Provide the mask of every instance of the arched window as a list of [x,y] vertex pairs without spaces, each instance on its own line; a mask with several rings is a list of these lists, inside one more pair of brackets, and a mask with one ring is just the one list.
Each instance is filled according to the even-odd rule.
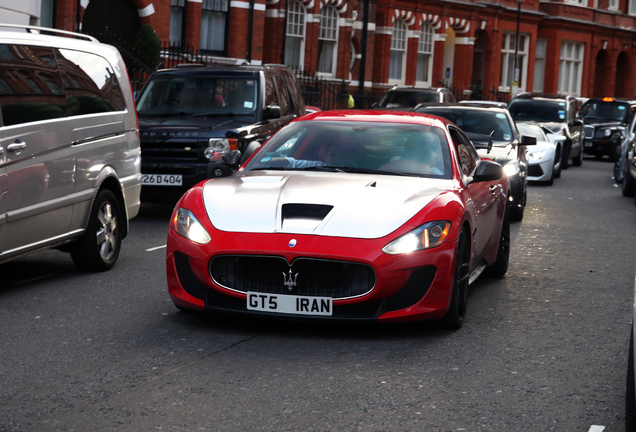
[[288,3],[286,32],[284,58],[284,63],[291,68],[297,70],[301,69],[304,63],[305,29],[305,21],[306,11],[304,7],[299,1],[293,0]]
[[333,6],[325,6],[321,11],[321,17],[319,33],[319,44],[318,49],[319,53],[318,64],[318,72],[326,74],[335,75],[335,71],[337,62],[338,23],[338,12]]
[[428,23],[421,23],[419,34],[418,51],[417,64],[416,81],[423,86],[431,86],[431,79],[433,59],[433,27]]
[[407,25],[402,19],[396,19],[393,24],[392,29],[390,60],[389,80],[396,81],[403,83],[405,79],[405,73],[407,38]]

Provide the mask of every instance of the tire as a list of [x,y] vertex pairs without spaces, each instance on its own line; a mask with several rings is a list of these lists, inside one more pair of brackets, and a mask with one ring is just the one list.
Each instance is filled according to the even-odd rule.
[[111,269],[117,260],[119,255],[122,239],[122,232],[120,225],[123,219],[119,201],[110,190],[104,189],[99,191],[93,204],[86,231],[73,245],[71,249],[71,256],[75,265],[81,269],[91,271],[103,271]]
[[561,157],[561,149],[562,148],[558,147],[556,153],[558,155],[559,155],[557,160],[556,160],[555,164],[558,164],[558,168],[555,169],[554,174],[554,178],[557,179],[561,177],[562,167],[562,163],[560,163]]
[[632,329],[630,339],[628,361],[628,365],[626,385],[625,410],[625,432],[636,432],[636,392],[634,378],[634,338],[633,327]]
[[519,207],[515,206],[509,209],[510,221],[515,222],[519,222],[523,220],[524,212],[526,204],[526,196],[527,192],[524,192],[523,199],[523,205]]
[[510,244],[510,220],[508,212],[505,213],[503,221],[500,236],[499,246],[497,256],[495,263],[487,267],[486,272],[489,276],[500,278],[506,274],[509,266]]
[[623,172],[623,180],[621,184],[621,191],[623,196],[628,197],[634,197],[636,194],[636,182],[628,170]]
[[568,168],[570,156],[571,148],[571,142],[567,139],[564,143],[563,154],[562,159],[561,166],[563,170],[567,170]]
[[457,330],[461,328],[464,322],[467,308],[468,296],[469,268],[470,253],[468,245],[468,240],[466,232],[462,229],[457,244],[456,257],[451,299],[449,308],[442,320],[443,327],[452,330]]

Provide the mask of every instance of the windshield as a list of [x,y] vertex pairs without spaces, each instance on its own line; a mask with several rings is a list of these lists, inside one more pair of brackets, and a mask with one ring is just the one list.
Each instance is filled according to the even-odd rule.
[[613,102],[605,102],[597,100],[590,100],[584,104],[581,110],[581,116],[586,123],[615,122],[626,123],[628,120],[628,114],[630,113],[629,104],[615,101]]
[[385,94],[377,105],[378,108],[412,108],[421,103],[430,102],[440,102],[440,98],[438,92],[425,92],[415,91],[411,92],[405,91],[393,91]]
[[249,170],[283,169],[288,170],[309,170],[398,175],[409,175],[450,179],[452,175],[449,150],[444,129],[437,127],[394,123],[302,121],[292,123],[271,138],[244,169]]
[[553,100],[525,100],[519,99],[512,101],[508,107],[509,112],[515,121],[526,121],[547,122],[566,123],[566,109],[565,102]]
[[190,115],[216,115],[220,116],[229,115],[256,115],[258,88],[257,80],[244,78],[226,78],[196,75],[171,75],[167,74],[153,78],[140,96],[137,106],[139,118],[157,116]]
[[539,141],[549,141],[543,130],[540,126],[533,124],[521,123],[517,123],[517,127],[521,135],[526,136],[535,137]]
[[508,118],[503,112],[499,111],[457,108],[425,108],[417,111],[445,118],[459,126],[465,133],[472,133],[492,136],[494,146],[505,146],[514,140],[512,128]]

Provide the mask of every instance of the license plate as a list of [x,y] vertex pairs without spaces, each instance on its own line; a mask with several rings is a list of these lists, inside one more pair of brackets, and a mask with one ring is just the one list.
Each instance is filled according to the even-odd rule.
[[151,185],[174,186],[182,186],[182,175],[171,175],[149,174],[142,174],[142,185]]
[[585,146],[586,148],[589,147],[593,147],[593,143],[591,142],[585,142]]
[[250,310],[278,313],[306,315],[332,316],[333,302],[332,298],[322,297],[312,297],[288,295],[247,292],[247,309]]

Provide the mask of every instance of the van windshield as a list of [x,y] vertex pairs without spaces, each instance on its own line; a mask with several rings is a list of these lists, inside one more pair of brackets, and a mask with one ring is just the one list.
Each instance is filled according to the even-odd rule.
[[137,109],[140,118],[157,116],[208,115],[214,116],[233,115],[240,115],[255,116],[258,103],[258,81],[254,79],[201,76],[166,75],[154,78],[143,91],[138,100]]

